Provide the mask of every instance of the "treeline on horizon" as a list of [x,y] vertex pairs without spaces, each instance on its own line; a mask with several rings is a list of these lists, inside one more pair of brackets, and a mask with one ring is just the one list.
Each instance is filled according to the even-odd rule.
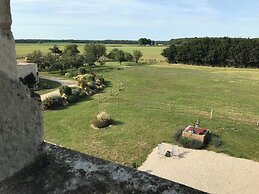
[[170,46],[162,51],[162,55],[167,58],[169,63],[182,63],[186,64],[207,66],[230,67],[239,67],[244,68],[248,67],[253,68],[259,68],[259,39],[232,38],[225,37],[221,38],[194,38],[170,40]]
[[[77,40],[69,39],[65,40],[51,39],[17,39],[16,38],[15,43],[22,43],[26,44],[28,43],[35,44],[52,43],[56,43],[79,44],[88,44],[93,43],[110,44],[130,44],[134,45],[139,44],[139,40]],[[155,41],[156,44],[167,44],[170,42],[168,41]]]

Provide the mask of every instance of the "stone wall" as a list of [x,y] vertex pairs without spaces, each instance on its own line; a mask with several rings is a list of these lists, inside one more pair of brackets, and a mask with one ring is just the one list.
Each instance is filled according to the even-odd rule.
[[17,79],[16,58],[15,45],[13,35],[11,31],[11,23],[12,23],[10,11],[10,0],[0,0],[0,70],[6,73],[9,77],[13,79]]
[[39,98],[31,97],[30,92],[18,80],[14,39],[10,30],[11,23],[10,4],[10,0],[0,0],[0,90],[1,88],[0,95],[0,182],[6,178],[12,176],[12,175],[33,162],[41,153],[39,150],[42,142],[43,141],[42,118],[40,102]]

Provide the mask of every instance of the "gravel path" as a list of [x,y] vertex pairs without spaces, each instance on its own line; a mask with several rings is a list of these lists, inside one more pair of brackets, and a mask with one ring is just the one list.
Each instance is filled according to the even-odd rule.
[[[62,78],[52,77],[44,76],[40,76],[40,78],[49,80],[58,82],[62,85],[67,85],[71,87],[73,87],[77,86],[77,82],[72,80],[67,80]],[[48,97],[50,97],[60,95],[58,88],[57,90],[55,90],[46,94],[41,95],[41,99],[42,101]]]
[[[158,154],[158,149],[157,146],[148,157],[146,162],[138,169],[176,182],[181,183],[206,192],[218,194],[231,193],[254,194],[259,193],[259,163],[249,160],[231,157],[226,155],[204,150],[197,150],[187,149],[179,147],[180,159],[166,158],[160,158]],[[172,144],[163,144],[166,150],[172,150]]]

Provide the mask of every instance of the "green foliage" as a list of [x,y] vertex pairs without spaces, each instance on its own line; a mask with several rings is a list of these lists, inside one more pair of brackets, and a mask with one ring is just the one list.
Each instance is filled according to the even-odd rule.
[[136,63],[138,63],[139,59],[143,56],[143,53],[139,50],[134,50],[133,53],[133,57]]
[[121,61],[122,62],[126,60],[125,57],[124,52],[121,50],[117,50],[114,57],[115,61],[119,62],[121,65]]
[[84,57],[86,62],[89,66],[91,68],[94,64],[95,66],[95,62],[99,61],[103,66],[104,62],[105,61],[101,60],[100,59],[106,55],[106,49],[105,45],[97,43],[95,44],[86,44],[84,48]]
[[224,37],[226,38],[194,38],[187,41],[177,46],[172,44],[162,52],[162,55],[167,58],[169,63],[180,63],[196,65],[204,65],[226,67],[246,67],[259,68],[259,41],[254,39],[230,38]]
[[73,103],[77,102],[78,100],[79,102],[79,96],[77,95],[71,95],[67,97],[67,102],[72,104]]
[[177,141],[179,141],[182,135],[182,131],[183,132],[185,128],[181,128],[177,129],[174,135],[174,139]]
[[179,140],[179,142],[183,147],[187,148],[196,149],[200,149],[204,146],[203,142],[193,139],[190,139],[181,137]]
[[61,95],[62,97],[62,95],[69,96],[72,94],[72,90],[69,86],[65,85],[63,87],[62,85],[59,89],[59,91]]
[[212,133],[211,135],[210,133],[209,140],[209,144],[217,148],[221,146],[222,145],[222,141],[220,137],[219,136]]
[[115,60],[115,56],[116,54],[119,50],[120,49],[115,48],[111,50],[107,56],[108,60],[109,59]]
[[38,64],[39,68],[41,68],[43,64],[44,59],[43,58],[43,54],[40,50],[36,50],[34,51],[33,52],[33,53],[27,55],[27,57],[26,57],[28,62],[33,63],[34,63]]
[[87,74],[86,73],[86,69],[84,67],[80,67],[78,70],[78,74],[81,75]]
[[74,44],[69,44],[71,45],[66,45],[64,48],[63,55],[69,56],[73,56],[74,57],[80,53],[80,51],[78,49],[78,45]]
[[99,113],[98,113],[96,117],[96,119],[95,117],[92,123],[94,127],[101,128],[105,128],[111,125],[112,124],[112,120],[110,115],[104,111],[103,111]]
[[47,98],[43,100],[42,105],[43,110],[46,110],[53,109],[57,108],[61,106],[64,106],[64,102],[63,98],[62,98],[59,96],[55,96],[53,97],[47,97]]
[[140,38],[138,41],[139,45],[150,45],[150,46],[155,44],[155,42],[150,39],[144,38]]
[[37,81],[36,78],[33,73],[31,73],[28,75],[23,79],[22,80],[23,84],[24,84],[30,88],[34,88],[32,87],[36,86]]
[[133,57],[132,54],[131,54],[127,52],[124,53],[125,57],[125,60],[129,62],[133,61]]
[[77,76],[77,72],[75,70],[71,70],[66,73],[65,74],[66,77],[72,77],[70,78],[75,77]]
[[59,47],[60,46],[54,45],[53,46],[53,47],[48,50],[52,51],[50,52],[56,55],[61,55],[62,53],[62,52]]

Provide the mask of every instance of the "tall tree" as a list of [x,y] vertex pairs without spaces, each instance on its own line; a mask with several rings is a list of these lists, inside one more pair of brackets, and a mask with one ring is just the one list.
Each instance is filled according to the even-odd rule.
[[48,50],[52,51],[50,52],[56,55],[61,55],[62,53],[62,52],[58,46],[57,45],[53,45],[53,47]]
[[133,57],[136,63],[138,63],[139,59],[143,56],[142,52],[139,50],[134,50],[132,56],[133,54]]
[[69,56],[75,56],[79,54],[80,52],[78,49],[78,45],[74,44],[69,44],[71,45],[67,45],[65,46],[63,54]]

